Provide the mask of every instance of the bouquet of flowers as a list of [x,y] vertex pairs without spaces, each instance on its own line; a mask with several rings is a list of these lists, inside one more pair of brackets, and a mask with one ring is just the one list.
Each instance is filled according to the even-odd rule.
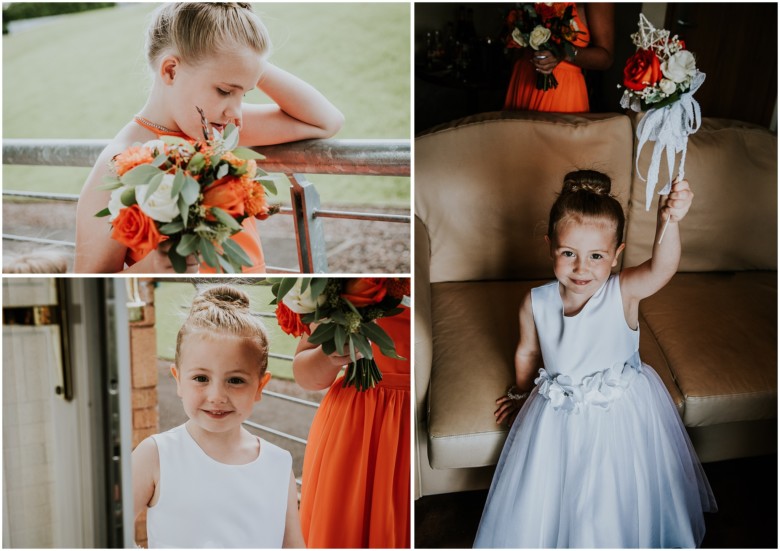
[[688,136],[697,131],[701,123],[700,106],[692,96],[703,83],[706,75],[697,69],[695,56],[686,49],[685,43],[676,36],[670,37],[670,31],[656,28],[641,13],[637,32],[630,35],[638,50],[626,61],[623,84],[625,89],[620,103],[623,108],[646,113],[638,125],[636,134],[639,141],[637,153],[637,174],[644,180],[638,166],[641,149],[648,140],[656,142],[648,172],[646,192],[646,210],[650,207],[658,178],[662,153],[666,153],[669,180],[659,193],[666,196],[671,190],[673,169],[677,152],[681,154],[677,179],[683,179]]
[[410,291],[410,280],[406,278],[269,278],[275,298],[277,320],[283,332],[298,337],[307,333],[309,343],[322,345],[323,353],[346,355],[347,350],[351,360],[346,369],[343,386],[355,386],[359,392],[372,388],[383,378],[374,358],[371,342],[378,346],[382,354],[390,358],[402,359],[396,352],[394,343],[389,335],[374,321],[379,318],[393,316],[403,312],[402,305],[408,306]]
[[[575,3],[534,3],[532,4],[523,4],[518,8],[511,11],[508,17],[508,23],[513,29],[507,43],[507,47],[514,48],[524,48],[529,46],[536,51],[545,50],[550,51],[556,58],[562,58],[566,56],[572,58],[576,55],[573,44],[578,34],[583,34],[578,28],[573,16]],[[547,74],[538,73],[537,77],[536,88],[545,91],[558,86],[558,82],[553,73]]]
[[215,129],[212,137],[203,112],[199,109],[205,138],[192,143],[176,136],[167,136],[142,144],[136,144],[114,157],[111,162],[111,171],[101,189],[112,191],[108,207],[96,213],[98,217],[108,216],[112,227],[112,237],[138,254],[146,254],[165,243],[169,245],[167,253],[175,270],[180,273],[186,270],[186,256],[193,255],[218,271],[240,272],[242,267],[252,265],[244,249],[228,238],[242,230],[241,223],[247,216],[263,220],[279,209],[266,203],[266,189],[276,195],[276,187],[268,174],[258,168],[257,161],[265,157],[249,149],[238,147],[238,128],[230,123],[221,133]]

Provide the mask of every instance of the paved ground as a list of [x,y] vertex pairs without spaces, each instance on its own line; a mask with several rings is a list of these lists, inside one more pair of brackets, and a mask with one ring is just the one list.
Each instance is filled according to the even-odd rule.
[[[316,408],[289,402],[272,396],[265,396],[255,408],[251,421],[306,440]],[[158,365],[158,394],[160,418],[160,432],[164,431],[186,422],[187,418],[183,410],[180,399],[176,393],[175,381],[169,371],[170,361],[159,360]],[[293,469],[297,478],[301,477],[303,457],[305,449],[304,445],[266,432],[252,430],[255,434],[291,452],[293,456]],[[272,391],[319,403],[325,392],[312,392],[303,390],[294,382],[272,379],[266,389]]]
[[[374,222],[334,219],[323,219],[323,223],[330,273],[410,273],[410,225],[405,223]],[[3,232],[27,236],[72,242],[75,238],[75,203],[39,202],[20,203],[13,201],[3,201]],[[276,215],[258,225],[268,266],[298,270],[299,266],[291,215]],[[409,214],[409,210],[397,209],[379,209],[358,205],[342,206],[343,210],[354,212],[379,212],[387,214]],[[22,253],[31,250],[31,244],[8,241],[3,241],[4,254]],[[64,249],[70,257],[72,249]]]

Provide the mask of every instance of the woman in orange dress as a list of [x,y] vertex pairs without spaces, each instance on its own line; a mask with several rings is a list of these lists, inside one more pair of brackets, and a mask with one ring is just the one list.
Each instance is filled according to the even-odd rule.
[[394,341],[398,355],[408,359],[400,360],[385,357],[374,344],[374,356],[383,377],[376,387],[360,392],[353,386],[343,387],[343,377],[336,378],[341,369],[349,360],[349,356],[326,356],[320,346],[309,343],[304,335],[296,351],[293,367],[296,380],[302,387],[309,389],[329,389],[321,404],[310,429],[304,460],[300,512],[302,527],[307,546],[311,548],[410,548],[410,399],[410,311],[406,306],[401,314],[376,321]]
[[[521,57],[515,62],[504,105],[504,110],[521,110],[555,112],[589,112],[588,95],[583,70],[606,70],[612,65],[614,36],[614,4],[602,3],[589,3],[587,4],[574,4],[573,17],[581,33],[573,43],[575,53],[573,57],[556,58],[549,50],[536,51],[529,48],[523,48]],[[537,73],[554,75],[558,82],[558,86],[544,91],[536,88]]]

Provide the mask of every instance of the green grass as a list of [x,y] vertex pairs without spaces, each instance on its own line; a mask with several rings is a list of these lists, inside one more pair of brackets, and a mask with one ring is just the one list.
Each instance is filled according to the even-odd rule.
[[[173,361],[175,354],[176,336],[185,319],[197,290],[192,284],[157,281],[155,291],[155,306],[157,346],[157,357]],[[263,318],[268,331],[271,353],[293,356],[298,340],[282,332],[274,318]],[[269,286],[261,285],[239,285],[250,297],[250,306],[252,311],[273,313],[275,307],[270,305],[273,296]],[[271,358],[269,362],[269,369],[275,378],[292,380],[292,370],[290,361]]]
[[[137,4],[64,16],[54,23],[3,37],[3,136],[10,138],[110,138],[144,105],[150,80],[143,54],[144,33],[153,4]],[[255,8],[269,29],[274,46],[271,61],[303,78],[325,94],[345,115],[346,121],[337,138],[410,138],[410,5],[402,3],[262,3]],[[408,178],[310,176],[325,203],[360,203],[409,207],[410,183]],[[7,189],[78,193],[90,169],[3,166],[3,180]],[[258,90],[247,96],[249,102],[267,101]],[[280,192],[280,199],[287,199],[286,192]]]

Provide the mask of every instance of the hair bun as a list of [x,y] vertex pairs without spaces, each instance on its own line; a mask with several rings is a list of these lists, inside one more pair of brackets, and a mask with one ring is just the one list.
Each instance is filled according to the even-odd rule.
[[611,190],[611,179],[603,173],[591,170],[579,170],[567,174],[564,178],[562,193],[574,193],[584,191],[599,195],[609,195]]
[[193,313],[208,309],[213,306],[230,310],[248,310],[250,304],[248,295],[237,288],[225,285],[219,285],[207,289],[201,292],[193,301],[192,310]]

